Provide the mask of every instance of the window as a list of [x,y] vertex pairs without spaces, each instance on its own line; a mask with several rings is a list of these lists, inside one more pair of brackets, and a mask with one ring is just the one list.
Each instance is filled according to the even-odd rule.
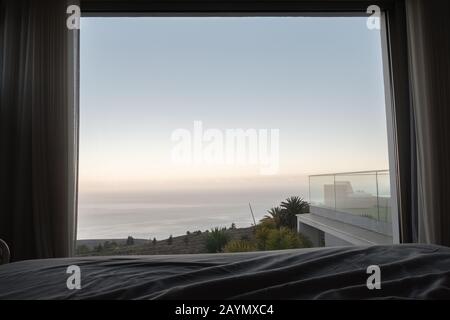
[[188,253],[277,249],[277,239],[285,238],[291,247],[381,243],[392,243],[392,201],[389,174],[388,136],[381,30],[367,28],[367,17],[264,17],[84,17],[81,23],[80,150],[78,254],[127,254]]

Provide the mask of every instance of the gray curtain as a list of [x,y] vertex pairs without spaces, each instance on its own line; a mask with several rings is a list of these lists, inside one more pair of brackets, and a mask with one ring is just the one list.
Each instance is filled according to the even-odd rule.
[[406,11],[408,42],[411,99],[416,140],[417,174],[417,216],[418,242],[438,244],[450,246],[450,1],[444,0],[407,0],[406,5]]
[[[71,256],[73,252],[76,233],[76,204],[78,113],[78,30],[69,30],[66,26],[66,10],[68,3],[60,0],[36,1],[17,0],[11,1],[1,1],[0,21],[0,237],[10,245],[12,260]],[[73,0],[69,4],[77,4]]]

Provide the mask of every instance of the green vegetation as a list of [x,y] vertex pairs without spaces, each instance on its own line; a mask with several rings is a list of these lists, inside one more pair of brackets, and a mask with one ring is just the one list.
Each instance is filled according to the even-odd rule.
[[255,234],[256,241],[256,245],[259,250],[277,250],[297,248],[303,248],[312,246],[311,242],[304,236],[291,229],[284,227],[278,228],[274,228],[273,225],[267,224],[261,224],[257,226]]
[[297,226],[297,221],[296,214],[303,214],[309,212],[309,204],[300,197],[296,196],[293,196],[280,203],[280,207],[282,208],[283,216],[283,226],[296,230]]
[[98,252],[102,252],[103,251],[103,247],[102,244],[98,244],[98,246],[94,247],[94,251]]
[[109,242],[111,241],[105,241],[103,244],[103,250],[115,250],[118,246],[118,245],[115,241]]
[[226,244],[224,248],[224,252],[228,253],[243,252],[248,252],[257,251],[257,249],[254,243],[250,241],[246,240],[232,240]]
[[279,228],[286,224],[285,223],[284,213],[281,207],[276,207],[269,209],[267,212],[268,214],[264,216],[264,218],[259,222],[269,226],[269,225],[274,228]]
[[228,241],[229,241],[229,237],[226,231],[226,228],[218,229],[220,228],[216,227],[209,232],[207,233],[206,240],[206,246],[207,252],[212,253],[216,253],[223,252],[223,250]]
[[277,250],[299,248],[310,247],[311,243],[303,236],[299,236],[296,232],[284,227],[278,229],[270,230],[268,238],[266,244],[266,250]]
[[126,241],[126,245],[134,245],[134,238],[132,236],[128,236],[127,240]]
[[89,247],[85,245],[79,245],[81,246],[77,246],[76,250],[76,254],[79,255],[81,255],[89,253],[90,251]]
[[270,232],[277,229],[275,225],[265,221],[257,225],[255,232],[256,243],[256,247],[260,250],[266,250],[267,246],[267,242],[269,238]]
[[249,241],[250,239],[251,238],[247,235],[242,235],[240,239],[241,240]]
[[[299,248],[311,247],[312,243],[304,235],[297,233],[297,214],[301,214],[309,212],[309,204],[300,197],[292,196],[281,202],[279,206],[271,208],[260,222],[256,225],[253,240],[245,239],[228,241],[225,228],[220,230],[216,228],[211,231],[206,240],[206,245],[208,252],[244,252],[260,250],[277,250]],[[235,227],[233,223],[231,228]]]
[[284,201],[277,207],[271,208],[261,221],[261,222],[274,224],[276,228],[285,227],[294,230],[296,230],[297,219],[296,215],[305,213],[309,212],[309,204],[300,197],[292,196]]
[[304,235],[297,233],[297,219],[296,215],[309,212],[309,204],[300,197],[292,196],[281,202],[279,206],[269,209],[268,212],[256,227],[255,235],[257,247],[260,250],[275,250],[310,247],[312,246],[311,242]]
[[116,242],[111,240],[93,245],[80,244],[76,250],[77,255],[99,255],[156,254],[197,253],[242,252],[312,247],[311,242],[304,235],[297,233],[297,214],[309,212],[309,204],[300,197],[293,196],[288,198],[277,206],[268,210],[266,215],[254,227],[242,228],[237,228],[235,223],[231,224],[229,229],[217,227],[203,232],[199,230],[193,232],[187,231],[185,235],[174,237],[170,235],[166,240],[158,241],[155,237],[151,240],[135,239],[130,235],[126,239]]

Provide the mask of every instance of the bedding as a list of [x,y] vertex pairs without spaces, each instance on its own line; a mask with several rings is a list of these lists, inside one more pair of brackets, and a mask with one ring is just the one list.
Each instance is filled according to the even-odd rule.
[[[0,266],[0,299],[372,299],[450,299],[450,248],[430,245],[392,245],[386,246],[320,248],[248,253],[142,256],[82,257],[58,259],[32,260],[16,262]],[[66,273],[70,265],[79,265],[81,273],[81,289],[69,290],[66,283],[71,274]],[[380,266],[380,289],[368,289],[367,280],[371,275],[366,272],[370,265]]]

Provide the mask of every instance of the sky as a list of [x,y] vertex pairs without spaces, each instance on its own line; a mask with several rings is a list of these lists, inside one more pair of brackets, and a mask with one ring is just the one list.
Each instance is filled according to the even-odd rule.
[[[366,17],[337,18],[297,17],[206,17],[86,18],[81,20],[80,119],[80,192],[123,188],[129,190],[176,188],[235,188],[268,185],[320,173],[388,169],[386,117],[380,32],[366,28]],[[268,175],[261,175],[261,164],[178,164],[172,159],[175,143],[171,138],[178,128],[194,133],[194,121],[201,121],[204,130],[213,129],[223,133],[229,129],[279,130],[279,146],[277,171]]]

